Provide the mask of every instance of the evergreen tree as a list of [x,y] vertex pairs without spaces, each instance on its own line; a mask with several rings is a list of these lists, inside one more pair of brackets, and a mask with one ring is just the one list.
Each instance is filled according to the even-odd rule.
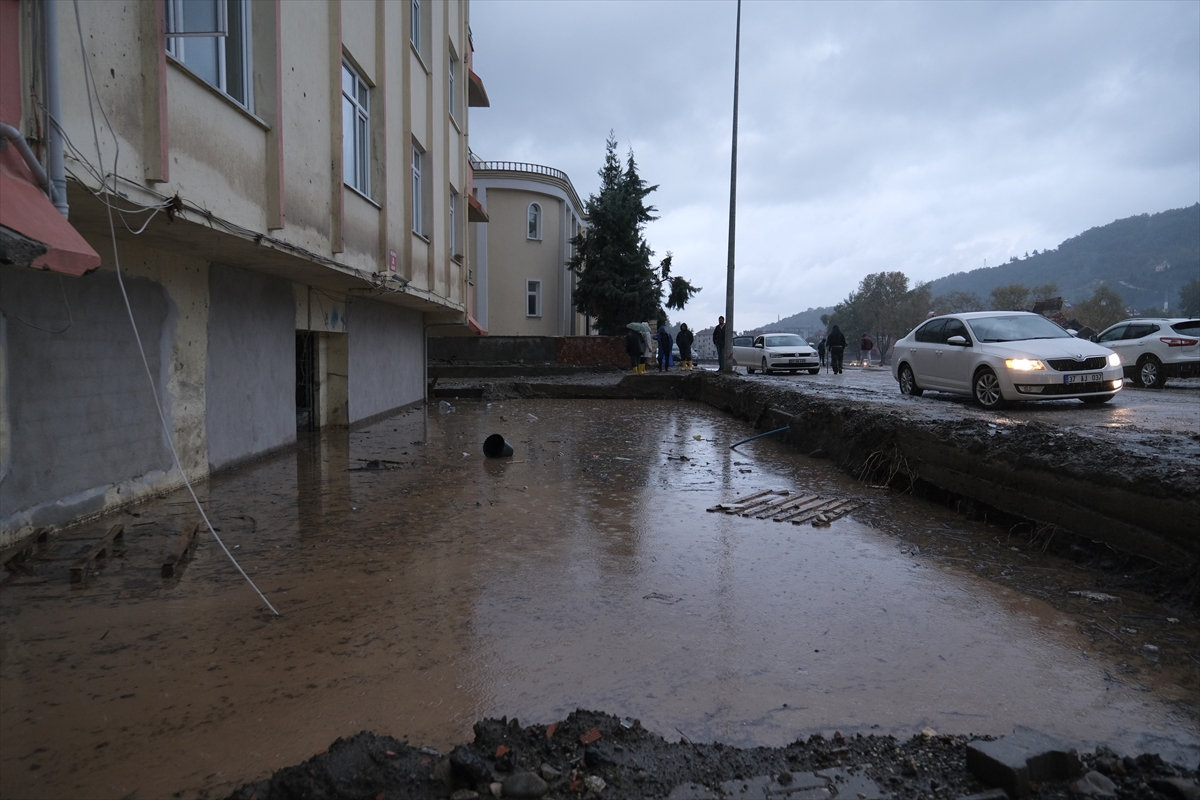
[[672,256],[669,251],[656,270],[651,264],[652,251],[643,237],[644,226],[655,219],[655,206],[645,204],[647,196],[659,187],[647,185],[638,173],[632,150],[623,169],[616,153],[617,142],[610,131],[604,165],[599,171],[601,182],[600,193],[591,195],[586,205],[589,227],[571,240],[576,252],[567,267],[579,276],[572,296],[576,309],[593,317],[601,335],[618,335],[627,323],[666,319],[662,298],[664,287],[668,289],[666,308],[681,309],[699,289],[681,277],[671,275]]

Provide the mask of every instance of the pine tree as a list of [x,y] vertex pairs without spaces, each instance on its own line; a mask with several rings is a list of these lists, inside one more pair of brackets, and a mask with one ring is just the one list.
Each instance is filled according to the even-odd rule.
[[604,165],[599,171],[601,182],[600,193],[591,195],[586,205],[589,221],[587,230],[573,238],[575,254],[567,266],[579,276],[572,296],[576,309],[593,317],[601,335],[616,335],[623,332],[626,323],[666,319],[661,297],[665,286],[669,288],[666,307],[681,310],[699,289],[681,277],[671,275],[672,256],[669,252],[656,269],[651,266],[652,251],[643,237],[644,226],[655,219],[656,207],[646,204],[646,198],[659,187],[648,186],[638,173],[632,150],[623,169],[616,153],[617,142],[610,131]]

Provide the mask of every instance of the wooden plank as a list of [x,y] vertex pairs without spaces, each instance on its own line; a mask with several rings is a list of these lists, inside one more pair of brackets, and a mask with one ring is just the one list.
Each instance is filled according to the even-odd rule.
[[736,498],[732,501],[714,506],[707,509],[708,512],[716,512],[721,511],[727,513],[735,513],[732,509],[744,504],[749,501],[757,499],[774,492],[774,490],[765,490],[748,496],[743,498]]
[[791,496],[790,492],[780,499],[757,507],[752,511],[743,512],[742,516],[754,516],[759,519],[764,519],[772,515],[779,509],[791,503],[795,502],[796,498]]
[[826,498],[822,498],[819,496],[812,496],[790,508],[784,513],[772,518],[778,522],[788,521],[809,511],[812,507],[821,505],[830,501]]
[[200,529],[200,523],[196,522],[190,529],[186,527],[168,547],[165,553],[161,571],[162,577],[173,577],[179,565],[194,548],[197,542],[198,533]]
[[784,502],[776,505],[772,507],[764,513],[759,514],[756,518],[763,519],[770,517],[775,521],[779,521],[781,514],[785,515],[797,508],[819,499],[819,495],[800,495],[796,497],[789,498]]
[[47,529],[43,527],[35,530],[32,534],[21,541],[0,552],[0,565],[8,569],[25,560],[33,553],[37,543],[46,541],[47,535]]
[[83,583],[95,560],[107,558],[110,553],[115,555],[123,549],[123,524],[119,524],[112,527],[106,535],[83,556],[70,567],[70,583]]

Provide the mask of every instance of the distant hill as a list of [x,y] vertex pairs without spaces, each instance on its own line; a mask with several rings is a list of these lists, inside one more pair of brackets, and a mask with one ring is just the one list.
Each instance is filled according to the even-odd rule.
[[1034,287],[1054,282],[1067,303],[1075,303],[1087,299],[1102,283],[1120,294],[1127,308],[1137,311],[1153,307],[1161,310],[1166,298],[1172,308],[1178,307],[1178,291],[1184,283],[1200,276],[1200,207],[1199,203],[1190,207],[1132,217],[1094,228],[1061,243],[1058,247],[998,266],[957,273],[932,281],[931,288],[934,297],[954,291],[973,292],[986,301],[993,288],[1014,284]]
[[806,332],[825,328],[820,319],[823,314],[832,314],[834,306],[813,308],[782,319],[777,322],[762,326],[761,330],[765,332],[772,331],[788,332],[799,331]]

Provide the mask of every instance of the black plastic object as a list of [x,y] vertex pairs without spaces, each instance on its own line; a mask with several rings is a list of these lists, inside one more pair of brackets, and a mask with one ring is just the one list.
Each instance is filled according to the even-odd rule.
[[514,452],[512,445],[505,441],[504,437],[500,434],[492,434],[484,440],[483,449],[485,457],[492,458],[498,458],[511,457]]

